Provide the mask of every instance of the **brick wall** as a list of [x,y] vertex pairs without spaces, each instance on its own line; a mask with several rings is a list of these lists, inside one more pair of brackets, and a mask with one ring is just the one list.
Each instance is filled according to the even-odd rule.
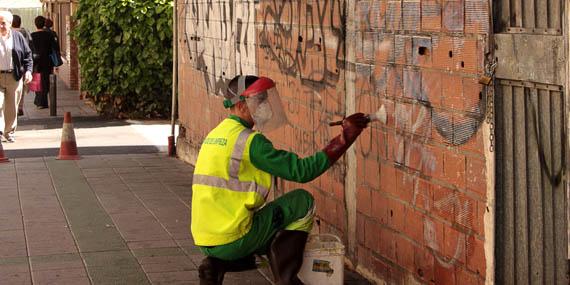
[[[328,1],[219,1],[198,0],[180,4],[180,113],[181,131],[178,140],[178,154],[192,163],[203,138],[227,113],[223,108],[221,94],[224,84],[238,73],[249,73],[271,77],[277,82],[290,124],[267,135],[277,147],[291,150],[304,157],[320,150],[340,129],[328,127],[328,121],[339,119],[353,108],[361,112],[374,113],[383,105],[387,111],[387,124],[373,123],[355,143],[355,155],[344,157],[322,176],[309,184],[283,183],[281,189],[289,190],[302,187],[312,192],[316,199],[319,221],[314,230],[338,234],[348,247],[348,258],[356,269],[372,280],[399,283],[478,284],[486,279],[485,235],[483,217],[487,208],[487,176],[483,130],[484,93],[476,79],[483,69],[488,19],[487,2],[482,0],[447,1],[443,0],[365,1],[334,0]],[[354,181],[346,179],[352,170],[356,173]],[[351,197],[356,198],[355,207],[351,206]]]

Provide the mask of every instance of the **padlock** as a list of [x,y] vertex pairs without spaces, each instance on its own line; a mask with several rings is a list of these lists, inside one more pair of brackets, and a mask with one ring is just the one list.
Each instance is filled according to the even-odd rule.
[[490,85],[492,81],[492,77],[485,75],[484,75],[479,78],[479,83],[485,85]]

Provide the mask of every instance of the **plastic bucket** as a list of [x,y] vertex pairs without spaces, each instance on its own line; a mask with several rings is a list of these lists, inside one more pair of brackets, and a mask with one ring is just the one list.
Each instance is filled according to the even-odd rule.
[[343,284],[344,280],[344,260],[345,248],[339,237],[331,234],[322,234],[320,235],[314,235],[310,236],[306,245],[304,255],[304,260],[300,271],[298,275],[303,282],[308,285],[318,285],[322,284],[339,285]]

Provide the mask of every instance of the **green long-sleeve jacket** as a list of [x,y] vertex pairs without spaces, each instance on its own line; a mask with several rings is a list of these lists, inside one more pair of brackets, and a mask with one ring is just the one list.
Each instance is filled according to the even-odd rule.
[[[250,159],[253,165],[259,169],[280,178],[287,180],[301,183],[305,183],[311,181],[319,176],[330,167],[329,159],[324,152],[319,151],[312,155],[301,159],[297,154],[288,151],[275,149],[270,141],[262,134],[259,133],[253,137],[250,147]],[[237,116],[231,115],[228,117],[237,121],[248,128],[252,128],[249,124]]]

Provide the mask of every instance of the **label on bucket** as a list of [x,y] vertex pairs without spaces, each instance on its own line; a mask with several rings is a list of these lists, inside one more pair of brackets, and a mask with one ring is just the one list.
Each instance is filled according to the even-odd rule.
[[317,272],[323,272],[328,274],[326,275],[332,275],[334,271],[331,266],[330,262],[325,260],[314,259],[313,262],[313,266],[312,271]]

